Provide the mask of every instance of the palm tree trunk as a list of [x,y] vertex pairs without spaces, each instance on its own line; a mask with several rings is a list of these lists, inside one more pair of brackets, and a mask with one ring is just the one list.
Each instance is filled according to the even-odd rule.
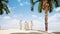
[[48,10],[46,6],[45,15],[45,31],[48,31]]

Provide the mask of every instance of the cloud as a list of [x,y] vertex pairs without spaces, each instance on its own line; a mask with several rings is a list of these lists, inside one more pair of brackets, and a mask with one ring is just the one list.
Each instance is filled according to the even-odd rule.
[[2,16],[1,24],[1,28],[4,29],[8,29],[12,28],[16,29],[17,28],[18,30],[19,26],[19,19],[17,19],[13,17],[8,16],[4,16],[3,18]]
[[27,2],[23,2],[25,3],[19,3],[21,7],[22,6],[29,5],[29,3]]
[[60,7],[58,7],[53,10],[57,11],[60,11]]
[[60,15],[60,13],[57,13],[53,15],[54,16],[49,17],[49,23],[51,21],[55,21],[59,19]]
[[19,17],[17,15],[13,15],[13,17]]
[[29,5],[29,2],[25,1],[26,2],[19,2],[22,0],[18,0],[19,5],[22,6]]
[[[48,26],[49,30],[56,31],[60,31],[60,13],[57,13],[53,14],[54,15],[47,17],[49,18],[48,21]],[[33,21],[34,24],[33,29],[37,30],[35,29],[40,30],[38,29],[43,30],[44,30],[45,25],[43,24],[45,24],[44,19],[44,17],[39,17],[35,15],[32,15],[33,18],[38,18]]]
[[13,14],[15,11],[17,7],[13,6],[8,6],[10,11],[10,14]]
[[19,3],[21,0],[18,0]]
[[11,6],[8,5],[9,10],[10,10],[14,9],[13,10],[17,7]]
[[23,4],[28,5],[29,5],[29,1],[28,3],[27,1]]
[[[13,18],[9,16],[5,16],[1,18],[5,18],[1,20],[3,21],[1,22],[2,24],[2,28],[7,28],[5,29],[14,28],[19,28],[19,20],[15,18]],[[60,30],[60,13],[56,13],[51,16],[49,16],[48,24],[49,26],[49,30],[53,30],[58,31]],[[43,24],[45,24],[44,19],[43,17],[39,17],[36,15],[32,15],[33,18],[38,18],[34,20],[33,21],[34,24],[33,29],[41,30],[44,30],[45,25]],[[14,17],[17,17],[15,14]],[[24,24],[24,23],[23,22],[23,24]]]
[[49,20],[48,24],[49,22],[49,30],[53,30],[58,31],[60,30],[60,13],[55,13],[57,14],[52,14],[54,15],[50,16],[48,22]]
[[21,2],[21,0],[18,0],[18,2],[20,6],[24,6],[24,3]]
[[[54,15],[49,17],[49,20],[48,20],[50,24],[56,24],[60,24],[59,21],[60,23],[59,19],[60,21],[60,13],[58,13],[54,14]],[[57,22],[58,22],[59,23],[57,23]]]
[[4,16],[3,19],[11,19],[11,17],[9,16]]
[[36,15],[32,15],[33,18],[37,18],[37,16]]
[[5,23],[1,25],[2,29],[8,29],[12,28],[16,29],[17,28],[18,30],[19,26],[18,27],[19,23],[19,20],[15,19],[12,19],[8,20],[3,20],[4,22]]
[[20,1],[22,0],[18,0],[19,5],[22,6],[25,4]]
[[12,6],[8,6],[10,11],[10,14],[14,14],[12,13],[15,12],[16,7]]
[[20,3],[20,6],[24,6],[24,4],[22,3]]
[[36,30],[44,30],[44,21],[43,21],[36,19],[37,20],[33,20],[33,29]]

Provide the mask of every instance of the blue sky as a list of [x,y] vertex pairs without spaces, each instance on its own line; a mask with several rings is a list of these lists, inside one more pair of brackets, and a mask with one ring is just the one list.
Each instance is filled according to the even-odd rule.
[[[6,15],[5,13],[2,15],[0,15],[0,25],[2,29],[19,29],[20,28],[19,24],[20,26],[19,22],[21,19],[23,22],[22,21],[23,25],[24,28],[24,21],[27,21],[25,20],[29,21],[29,24],[31,20],[32,20],[34,24],[33,29],[38,30],[44,30],[44,23],[45,25],[44,20],[44,10],[42,13],[38,13],[37,6],[38,6],[38,2],[34,7],[34,12],[31,12],[30,7],[31,9],[30,1],[28,0],[16,0],[12,1],[14,0],[9,0],[8,6],[11,12],[9,13],[11,14]],[[56,8],[54,8],[52,13],[49,13],[48,19],[49,18],[48,20],[49,30],[58,31],[60,31],[60,7]]]

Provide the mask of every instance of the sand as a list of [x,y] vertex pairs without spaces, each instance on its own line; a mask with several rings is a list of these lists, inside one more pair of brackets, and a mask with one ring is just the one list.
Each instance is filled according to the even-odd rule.
[[53,33],[44,31],[40,30],[40,31],[28,30],[27,31],[25,30],[14,29],[11,29],[7,30],[0,30],[0,34],[55,34]]

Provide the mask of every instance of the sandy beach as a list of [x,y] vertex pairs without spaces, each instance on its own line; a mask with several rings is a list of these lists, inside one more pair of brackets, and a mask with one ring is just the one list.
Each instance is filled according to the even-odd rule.
[[55,34],[60,34],[60,32],[52,32]]
[[14,29],[10,29],[8,30],[0,30],[0,34],[55,34],[51,32],[40,31],[28,30],[27,31],[25,30]]

